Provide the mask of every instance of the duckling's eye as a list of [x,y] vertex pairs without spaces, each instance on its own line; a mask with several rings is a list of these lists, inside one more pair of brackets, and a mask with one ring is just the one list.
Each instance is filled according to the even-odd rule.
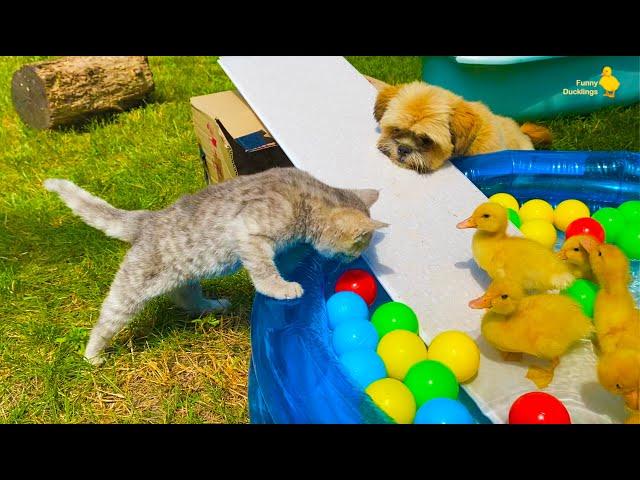
[[619,389],[623,388],[621,387],[620,384],[616,384],[616,388]]
[[509,297],[508,296],[507,294],[503,294],[502,296],[501,294],[501,298],[504,300],[505,300]]
[[598,256],[602,256],[602,253],[600,252],[598,252]]
[[488,214],[484,214],[483,213],[482,218],[490,218],[490,215]]
[[577,247],[573,249],[574,251],[578,252],[581,250]]

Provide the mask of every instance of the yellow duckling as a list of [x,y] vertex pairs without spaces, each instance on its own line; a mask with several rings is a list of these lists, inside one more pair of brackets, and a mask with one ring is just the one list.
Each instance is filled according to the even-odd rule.
[[471,217],[457,224],[457,229],[478,228],[472,239],[472,250],[475,261],[493,279],[500,279],[507,278],[511,281],[516,283],[525,290],[533,290],[542,291],[567,288],[576,278],[570,273],[569,266],[559,258],[552,251],[533,240],[519,237],[508,236],[506,232],[508,222],[507,211],[504,206],[494,203],[484,203],[475,209]]
[[580,305],[567,296],[554,294],[544,294],[524,296],[524,291],[516,284],[503,280],[493,281],[483,296],[469,302],[469,306],[476,309],[485,308],[489,310],[482,319],[481,332],[485,339],[501,352],[526,353],[552,362],[550,368],[530,367],[526,376],[540,388],[544,388],[552,381],[555,368],[559,363],[559,358],[568,351],[573,344],[593,332],[593,326],[589,318],[583,314]]
[[557,254],[559,258],[567,263],[570,271],[576,278],[581,278],[593,281],[594,277],[591,269],[588,252],[585,249],[580,242],[584,235],[575,235],[566,240]]
[[602,71],[600,80],[599,81],[599,85],[603,87],[605,91],[604,95],[611,98],[615,98],[615,93],[618,89],[620,85],[619,81],[616,77],[612,75],[612,70],[610,66],[605,66]]
[[580,241],[588,253],[592,270],[600,286],[594,305],[594,320],[597,338],[601,354],[598,364],[598,375],[600,383],[611,393],[623,396],[628,407],[637,410],[640,393],[640,311],[636,306],[628,286],[631,281],[631,277],[628,259],[618,247],[610,244],[601,244],[590,237],[586,237]]

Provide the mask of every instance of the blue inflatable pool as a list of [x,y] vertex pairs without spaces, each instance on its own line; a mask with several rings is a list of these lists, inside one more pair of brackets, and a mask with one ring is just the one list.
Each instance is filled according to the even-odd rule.
[[[249,409],[251,423],[393,423],[390,419],[372,403],[365,393],[353,385],[343,372],[330,344],[325,302],[332,293],[336,278],[347,268],[368,268],[363,259],[346,265],[323,259],[308,246],[302,245],[289,250],[277,258],[278,267],[285,278],[300,282],[305,290],[304,297],[294,301],[276,301],[257,294],[254,302],[251,321],[252,353],[249,381]],[[512,193],[520,202],[533,198],[543,198],[554,205],[567,198],[576,198],[588,204],[592,211],[605,206],[616,206],[627,200],[640,199],[640,154],[632,152],[599,152],[506,151],[455,160],[454,165],[488,196],[501,191]],[[477,423],[490,423],[462,388],[459,398],[469,409]],[[633,280],[632,288],[636,301],[640,303],[640,261],[632,261]],[[378,283],[379,295],[371,311],[391,298]]]

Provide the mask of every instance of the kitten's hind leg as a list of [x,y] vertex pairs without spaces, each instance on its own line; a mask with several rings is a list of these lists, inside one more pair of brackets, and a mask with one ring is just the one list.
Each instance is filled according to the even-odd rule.
[[264,295],[277,299],[293,299],[301,297],[303,293],[302,286],[296,282],[289,282],[282,278],[276,267],[274,260],[275,252],[271,241],[262,237],[252,236],[240,247],[240,257],[252,280],[256,291]]
[[134,247],[130,250],[116,275],[101,309],[100,316],[92,330],[86,347],[84,356],[91,364],[98,365],[103,363],[102,352],[116,334],[129,323],[137,313],[141,311],[148,301],[174,288],[172,274],[159,264],[155,258],[149,257]]
[[177,288],[167,294],[175,304],[193,316],[200,317],[210,313],[223,311],[229,308],[231,304],[229,300],[223,298],[219,299],[209,299],[204,296],[200,282],[196,281],[192,281]]

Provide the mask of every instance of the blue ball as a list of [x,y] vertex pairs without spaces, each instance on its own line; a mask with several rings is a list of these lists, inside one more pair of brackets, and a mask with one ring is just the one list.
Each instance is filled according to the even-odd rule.
[[332,343],[335,353],[339,356],[349,351],[361,349],[367,349],[374,351],[378,343],[379,339],[377,331],[373,325],[367,320],[357,320],[344,322],[338,325],[333,332],[332,339]]
[[458,401],[447,398],[435,398],[423,404],[418,410],[414,420],[414,424],[471,424],[475,423],[471,415],[465,406]]
[[331,296],[326,303],[330,328],[334,329],[339,325],[345,322],[362,320],[367,321],[369,314],[368,307],[365,301],[357,294],[350,291],[341,291]]
[[346,352],[339,357],[341,364],[348,375],[354,382],[358,386],[363,390],[367,388],[372,383],[387,376],[386,368],[382,359],[375,351],[367,349],[359,349]]

